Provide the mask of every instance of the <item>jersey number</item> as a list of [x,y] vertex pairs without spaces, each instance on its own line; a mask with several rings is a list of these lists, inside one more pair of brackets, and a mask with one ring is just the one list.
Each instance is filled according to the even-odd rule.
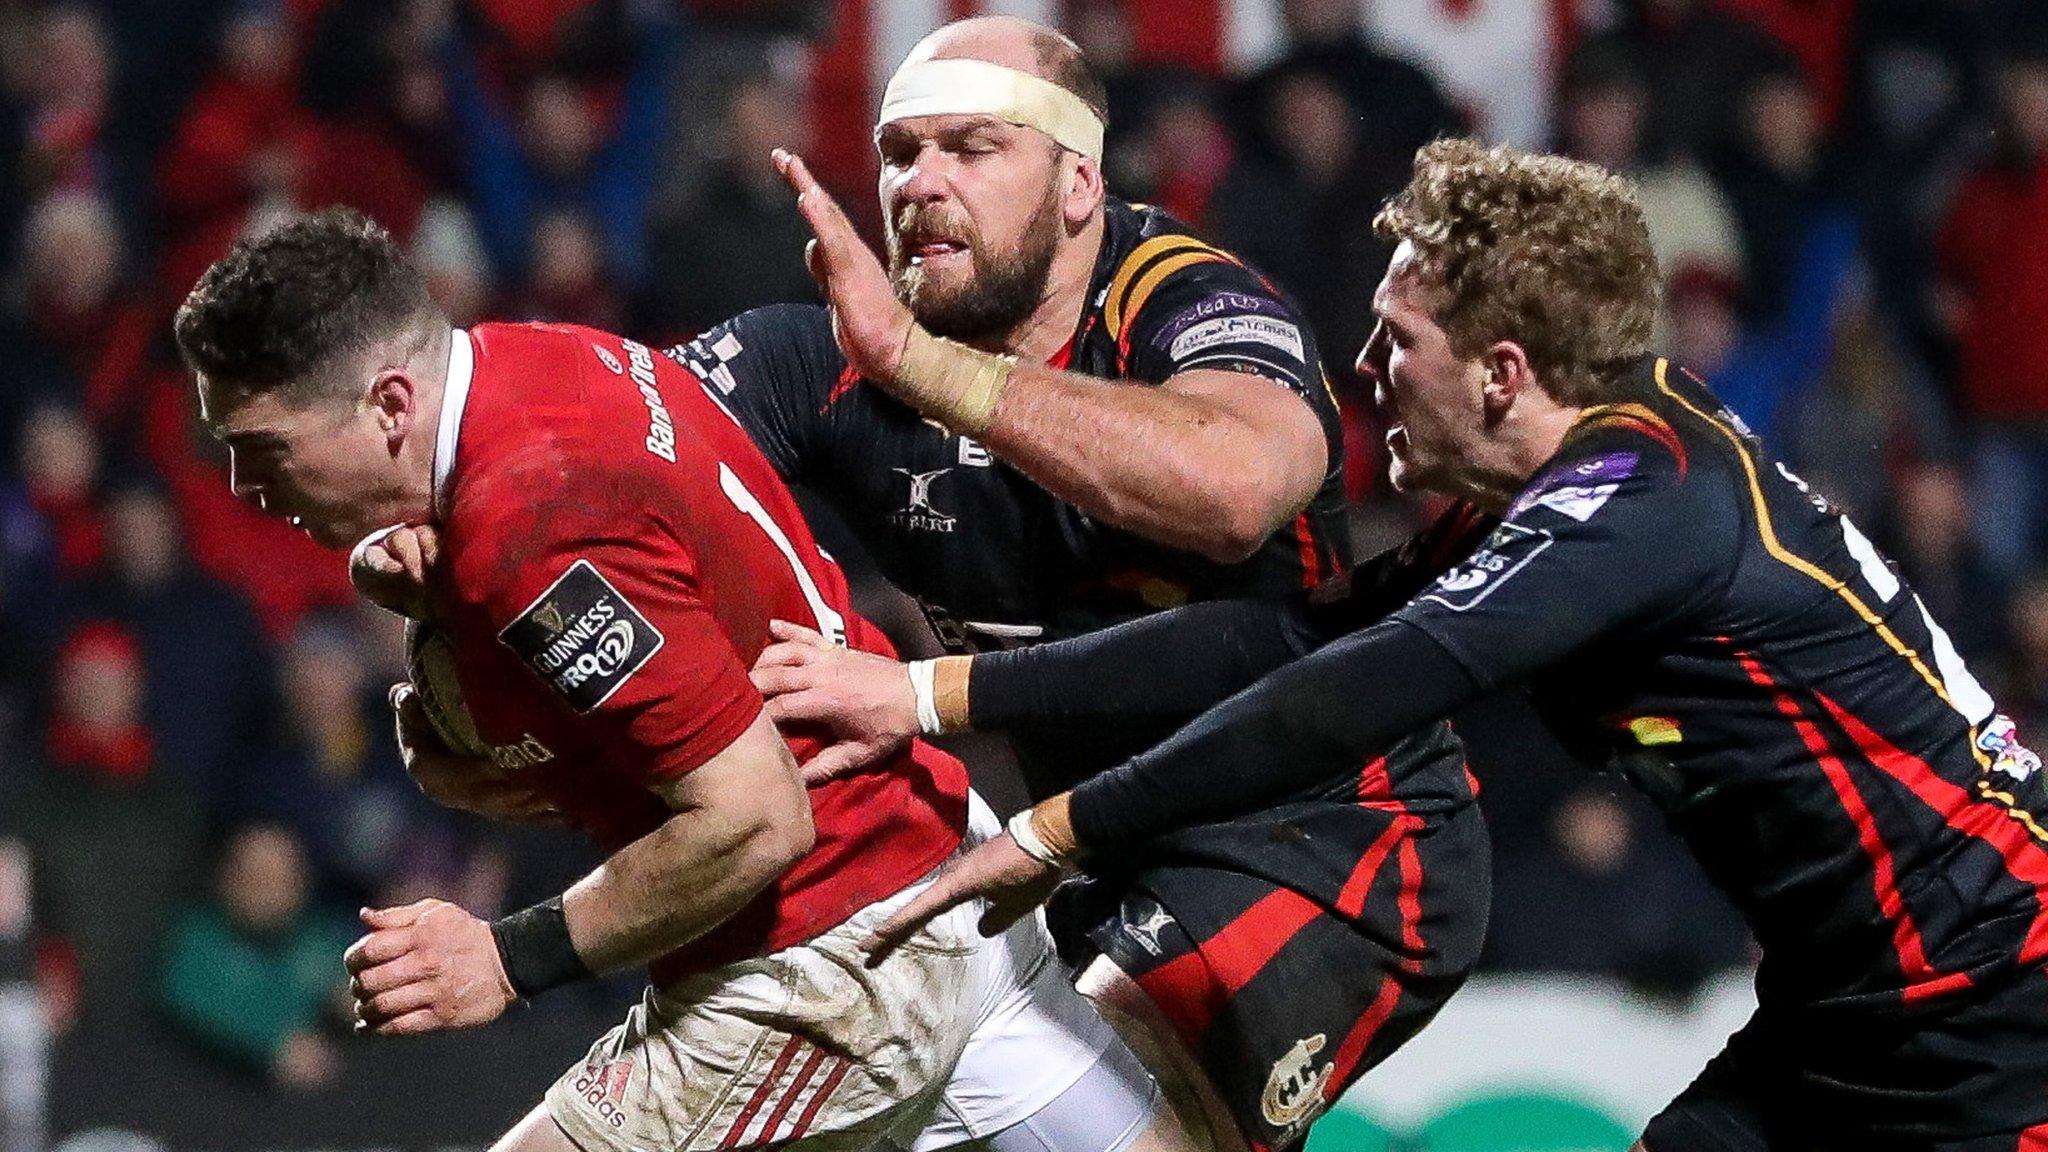
[[787,536],[765,508],[730,468],[721,462],[719,466],[721,488],[737,509],[754,521],[781,553],[790,566],[804,597],[812,611],[817,629],[833,644],[842,647],[847,644],[845,618],[824,601],[813,578],[800,561]]
[[[1989,720],[1996,712],[1995,702],[1967,668],[1948,635],[1935,621],[1916,593],[1913,597],[1914,606],[1929,634],[1938,675],[1945,685],[1951,706],[1973,726]],[[1901,582],[1868,539],[1845,515],[1839,518],[1849,552],[1857,561],[1867,583],[1883,602],[1891,602],[1903,588]]]

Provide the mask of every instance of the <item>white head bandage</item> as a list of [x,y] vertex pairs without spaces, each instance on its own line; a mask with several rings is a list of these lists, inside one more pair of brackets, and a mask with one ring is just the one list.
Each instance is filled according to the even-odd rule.
[[1024,72],[985,61],[969,59],[919,60],[908,62],[889,80],[877,126],[908,118],[937,115],[987,115],[1018,126],[1036,129],[1071,151],[1101,162],[1105,123],[1078,96],[1050,82]]

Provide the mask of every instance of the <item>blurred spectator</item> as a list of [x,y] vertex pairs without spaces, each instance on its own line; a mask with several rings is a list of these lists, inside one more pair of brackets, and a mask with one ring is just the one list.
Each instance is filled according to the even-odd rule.
[[[1437,0],[1374,0],[1363,6],[1373,41],[1388,51],[1421,64],[1448,91],[1475,130],[1490,140],[1532,150],[1546,146],[1550,136],[1553,90],[1554,38],[1559,31],[1557,6],[1523,0],[1461,0],[1453,5]],[[1323,5],[1332,0],[1293,0]]]
[[140,477],[116,484],[106,501],[107,563],[98,587],[99,611],[125,624],[135,635],[146,671],[148,727],[155,736],[160,763],[210,809],[224,805],[235,772],[260,752],[274,700],[271,663],[263,636],[246,599],[189,563],[176,510],[161,486]]
[[[1324,75],[1350,102],[1361,153],[1394,160],[1404,178],[1414,151],[1434,137],[1463,130],[1467,122],[1445,96],[1436,79],[1415,65],[1389,55],[1373,45],[1364,32],[1361,6],[1351,0],[1284,0],[1280,8],[1287,44],[1280,57],[1245,80],[1238,99],[1239,129],[1254,150],[1270,158],[1284,155],[1287,147],[1275,138],[1272,89],[1307,71]],[[1394,191],[1402,181],[1397,181],[1384,190]]]
[[31,865],[17,810],[11,804],[0,808],[0,1152],[43,1152],[46,1134],[45,1105],[48,1089],[49,1008],[38,985],[31,901]]
[[453,5],[442,0],[335,0],[320,11],[307,44],[299,79],[304,106],[315,119],[298,201],[307,208],[344,203],[379,221],[403,241],[412,238],[431,197],[457,186],[460,176],[445,90],[436,52],[447,34]]
[[22,423],[13,453],[13,476],[0,482],[0,636],[17,659],[0,668],[0,684],[18,698],[39,689],[56,643],[79,608],[82,580],[94,570],[103,551],[103,533],[95,505],[100,453],[95,436],[76,410],[55,399],[35,401]]
[[435,200],[423,209],[410,253],[426,280],[429,292],[454,325],[465,327],[489,318],[494,292],[492,271],[474,220],[465,205],[456,199]]
[[2039,732],[2048,726],[2048,572],[2037,572],[2019,586],[2010,599],[2005,625],[2009,635],[2009,663],[1999,697],[2001,705],[2020,725],[2022,732]]
[[[1887,548],[1935,619],[1943,624],[1959,653],[1975,668],[1995,673],[2011,638],[1997,608],[2005,590],[1992,576],[1971,531],[1971,496],[1963,471],[1946,463],[1922,463],[1900,469],[1893,483],[1897,494]],[[1993,694],[2003,703],[2003,691]]]
[[2010,580],[2029,570],[2039,558],[2043,523],[2048,520],[2048,364],[2033,352],[2040,334],[2048,328],[2048,46],[2036,43],[2014,51],[1999,70],[1999,153],[1971,175],[1960,190],[1942,226],[1939,241],[1947,318],[1959,344],[1959,390],[1965,410],[1979,422],[1976,476],[1979,539],[1996,572]]
[[106,191],[105,130],[114,70],[101,17],[91,4],[57,4],[42,12],[32,33],[28,55],[13,64],[22,72],[27,101],[24,177],[31,195],[58,188],[90,194]]
[[1146,74],[1146,95],[1116,135],[1116,144],[1105,159],[1107,179],[1121,197],[1155,205],[1199,230],[1209,222],[1212,197],[1237,160],[1238,149],[1219,113],[1218,87],[1213,80],[1188,70],[1157,68]]
[[1626,802],[1601,786],[1582,785],[1560,799],[1549,818],[1547,844],[1496,860],[1494,914],[1489,925],[1487,952],[1492,965],[1511,970],[1614,974],[1648,992],[1684,997],[1711,975],[1743,961],[1750,951],[1747,935],[1735,913],[1715,894],[1675,838],[1651,827],[1644,805],[1632,798]]
[[75,630],[58,654],[52,672],[55,700],[40,763],[30,770],[20,808],[49,930],[61,937],[74,953],[81,983],[80,1018],[86,1029],[131,1027],[137,1016],[170,909],[183,894],[197,860],[202,824],[196,803],[170,779],[156,771],[155,739],[145,725],[143,669],[138,646],[131,634],[110,623],[89,623]]
[[353,936],[348,922],[310,904],[305,856],[293,833],[276,825],[254,824],[240,828],[225,841],[212,900],[186,908],[170,937],[160,983],[162,1003],[171,1020],[192,1038],[230,1060],[288,1089],[311,1090],[330,1084],[340,1072],[339,1054],[321,1026],[343,994],[345,973],[339,958]]
[[99,439],[75,407],[51,400],[35,407],[22,425],[18,462],[25,502],[48,528],[55,576],[77,581],[96,572],[105,554],[104,526],[97,503],[102,457]]
[[544,211],[534,219],[531,271],[519,291],[506,303],[505,320],[541,320],[582,324],[615,332],[624,326],[625,296],[605,266],[597,224],[579,210]]
[[1629,42],[1617,37],[1588,43],[1571,59],[1560,100],[1559,138],[1562,152],[1634,178],[1661,271],[1668,281],[1679,270],[1708,270],[1740,281],[1745,269],[1741,243],[1731,208],[1722,193],[1697,163],[1682,153],[1660,157],[1647,137],[1650,86]]
[[1741,107],[1728,96],[1748,89],[1761,61],[1782,50],[1752,24],[1723,12],[1714,0],[1622,0],[1629,12],[1628,33],[1634,40],[1646,75],[1658,78],[1651,94],[1649,137],[1661,148],[1706,158],[1736,135]]
[[812,301],[817,294],[802,258],[810,234],[787,187],[769,163],[770,150],[780,145],[808,155],[811,138],[808,108],[800,92],[768,72],[740,79],[727,93],[720,151],[693,198],[652,226],[642,327],[665,336],[687,337],[741,311],[771,303]]
[[1739,311],[1741,283],[1725,271],[1706,267],[1692,267],[1679,270],[1667,280],[1664,306],[1667,332],[1664,348],[1673,360],[1719,383],[1744,334]]
[[[1783,417],[1784,440],[1777,447],[1787,461],[1820,492],[1856,516],[1871,534],[1890,541],[1895,477],[1901,468],[1954,458],[1957,449],[1947,414],[1935,387],[1876,308],[1876,302],[1864,291],[1845,293],[1834,321],[1834,339],[1821,376],[1813,388],[1804,389]],[[1930,564],[1958,559],[1951,542],[1924,538],[1910,544]],[[1931,488],[1918,494],[1923,500],[1938,496]],[[1913,527],[1902,518],[1897,526],[1904,534]],[[1967,532],[1966,516],[1954,528]]]
[[60,380],[98,426],[108,429],[133,418],[137,411],[145,362],[161,321],[126,283],[123,241],[113,211],[97,195],[80,190],[51,194],[33,207],[24,229],[22,266],[27,330],[18,349],[32,380]]
[[1796,64],[1779,52],[1759,66],[1747,87],[1739,90],[1740,120],[1734,140],[1715,153],[1714,172],[1734,211],[1741,234],[1747,272],[1744,313],[1749,322],[1773,323],[1782,315],[1809,238],[1827,215],[1839,211],[1830,172],[1825,168],[1824,141],[1815,100]]
[[309,617],[298,628],[281,661],[282,728],[278,753],[245,764],[232,792],[235,816],[275,822],[291,830],[311,861],[315,887],[339,904],[389,906],[391,891],[455,890],[465,882],[467,859],[448,819],[411,783],[398,756],[383,695],[388,683],[369,680],[362,639],[349,616],[321,612]]
[[492,263],[502,275],[517,279],[539,268],[533,243],[540,234],[539,216],[552,211],[576,211],[602,228],[602,267],[606,277],[623,277],[628,288],[639,282],[645,259],[646,221],[665,130],[668,95],[666,77],[677,36],[671,24],[656,21],[637,29],[637,41],[623,56],[629,70],[616,83],[612,100],[598,86],[580,83],[561,71],[544,72],[511,97],[491,91],[473,48],[458,39],[449,43],[445,80],[449,106],[465,156],[469,193]]
[[1322,65],[1305,64],[1266,75],[1259,89],[1262,133],[1276,151],[1248,156],[1226,176],[1211,198],[1207,223],[1213,238],[1273,278],[1299,301],[1318,338],[1328,371],[1338,379],[1350,379],[1349,365],[1371,330],[1371,312],[1361,305],[1361,293],[1378,278],[1390,250],[1372,232],[1371,221],[1385,195],[1405,182],[1411,153],[1382,151],[1372,147],[1338,76]]
[[164,220],[164,280],[178,297],[242,232],[258,231],[294,207],[305,163],[311,124],[296,100],[294,46],[279,0],[245,0],[222,29],[214,69],[191,102],[158,168],[158,188]]

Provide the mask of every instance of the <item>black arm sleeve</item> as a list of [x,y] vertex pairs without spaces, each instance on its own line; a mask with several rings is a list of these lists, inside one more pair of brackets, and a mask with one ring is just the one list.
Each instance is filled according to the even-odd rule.
[[1192,716],[1322,643],[1323,638],[1313,633],[1300,598],[1285,601],[1233,600],[1195,604],[1067,640],[1019,650],[981,654],[973,658],[969,715],[976,730],[995,730],[1020,724],[1094,717]]
[[1360,764],[1424,724],[1447,715],[1482,693],[1462,664],[1420,630],[1396,621],[1387,621],[1337,641],[1285,667],[1203,715],[1160,746],[1080,785],[1072,794],[1071,814],[1076,835],[1083,846],[1137,843],[1178,828],[1231,818],[1260,808]]
[[1711,476],[1687,484],[1685,464],[1633,437],[1584,436],[1536,478],[1480,549],[1454,566],[1389,618],[1273,673],[1142,755],[1075,788],[1072,799],[1076,833],[1083,845],[1119,844],[1256,810],[1383,752],[1393,740],[1491,690],[1516,683],[1605,636],[1662,627],[1712,601],[1732,566],[1743,521],[1728,491]]
[[975,656],[971,683],[970,718],[975,729],[991,730],[1038,722],[1087,718],[1191,718],[1287,663],[1340,636],[1368,626],[1407,601],[1454,560],[1468,552],[1494,523],[1461,505],[1410,541],[1373,557],[1339,580],[1286,600],[1232,600],[1191,605],[1079,637],[1025,649]]
[[826,441],[829,399],[846,366],[831,333],[829,314],[814,305],[775,305],[742,313],[710,329],[688,342],[665,352],[704,380],[721,405],[738,421],[784,480],[795,481],[818,463]]

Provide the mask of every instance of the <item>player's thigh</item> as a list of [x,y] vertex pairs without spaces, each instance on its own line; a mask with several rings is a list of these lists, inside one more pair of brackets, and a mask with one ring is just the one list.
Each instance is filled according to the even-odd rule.
[[1145,990],[1112,959],[1100,955],[1082,974],[1076,984],[1158,1081],[1168,1123],[1159,1138],[1165,1141],[1179,1140],[1193,1147],[1218,1152],[1246,1152],[1247,1146],[1237,1124],[1195,1053],[1183,1042],[1164,1013]]
[[1057,1097],[1021,1121],[977,1141],[986,1152],[1214,1152],[1207,1145],[1198,1144],[1166,1104],[1158,1084],[1132,1049],[1121,1043],[1112,1046]]
[[535,1107],[492,1146],[489,1152],[587,1152],[570,1139],[550,1115],[545,1105]]

